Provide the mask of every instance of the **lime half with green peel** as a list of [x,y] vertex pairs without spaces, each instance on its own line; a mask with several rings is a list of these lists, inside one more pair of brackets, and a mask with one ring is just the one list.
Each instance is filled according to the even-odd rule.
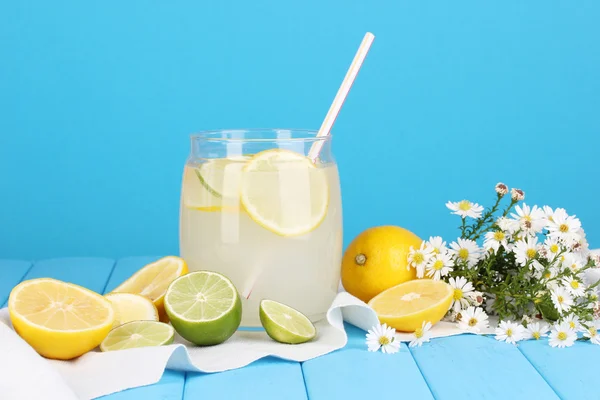
[[240,325],[242,313],[242,304],[237,290],[230,280],[223,275],[210,271],[197,271],[185,275],[172,282],[167,291],[165,298],[165,309],[175,330],[185,339],[197,345],[204,346],[220,344],[230,338]]
[[133,321],[124,324],[112,329],[100,345],[100,349],[104,352],[109,351],[129,349],[134,348],[167,345],[173,343],[175,330],[169,324],[153,321]]
[[286,305],[270,300],[262,300],[260,304],[260,309],[259,311],[261,323],[268,335],[274,340],[282,343],[291,344],[298,344],[306,342],[312,339],[316,336],[316,329],[310,320],[302,313]]

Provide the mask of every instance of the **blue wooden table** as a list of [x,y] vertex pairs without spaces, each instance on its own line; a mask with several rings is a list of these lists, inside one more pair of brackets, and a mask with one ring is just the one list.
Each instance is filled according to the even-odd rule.
[[[271,358],[262,359],[244,368],[215,374],[182,373],[167,370],[158,384],[128,390],[102,398],[108,400],[251,399],[338,399],[400,398],[411,399],[545,399],[600,399],[600,392],[596,388],[598,381],[597,363],[600,358],[600,346],[578,341],[572,348],[556,349],[549,347],[546,340],[521,342],[516,346],[498,342],[492,337],[465,335],[435,339],[419,348],[409,348],[404,344],[400,352],[392,355],[368,352],[364,341],[365,332],[347,324],[349,341],[346,347],[324,356],[302,363],[289,362]],[[11,288],[23,279],[51,277],[79,284],[101,293],[110,291],[138,269],[160,257],[132,257],[117,260],[100,258],[68,258],[34,261],[0,260],[0,303],[5,306]]]

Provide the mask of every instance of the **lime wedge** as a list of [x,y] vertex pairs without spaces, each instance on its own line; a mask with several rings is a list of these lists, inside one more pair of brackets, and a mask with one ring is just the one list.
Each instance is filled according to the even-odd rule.
[[240,325],[242,313],[242,304],[238,293],[235,287],[229,279],[222,275],[211,271],[197,271],[185,275],[173,281],[167,290],[165,298],[165,309],[175,330],[185,339],[197,345],[205,346],[219,344],[230,338]]
[[270,300],[261,300],[259,314],[262,325],[269,336],[276,341],[288,344],[297,344],[306,342],[312,339],[316,336],[316,329],[309,319],[303,314],[296,310],[286,305]]
[[112,329],[100,345],[100,349],[104,352],[108,351],[121,350],[133,348],[156,346],[171,344],[174,339],[174,329],[169,325],[164,323],[153,321],[133,321],[124,324]]
[[195,165],[187,165],[184,172],[183,193],[184,204],[189,208],[207,211],[219,211],[223,207],[239,209],[239,192],[242,170],[249,157],[245,156],[240,156],[231,158],[214,159]]

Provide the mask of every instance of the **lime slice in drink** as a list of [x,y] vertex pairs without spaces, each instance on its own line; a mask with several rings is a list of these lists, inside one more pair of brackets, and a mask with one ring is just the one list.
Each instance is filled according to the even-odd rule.
[[195,165],[187,165],[184,172],[183,195],[183,200],[186,207],[206,211],[219,211],[223,208],[234,209],[239,209],[239,192],[242,170],[249,157],[245,156],[239,156],[231,158],[214,159]]
[[306,342],[312,339],[316,336],[316,329],[309,319],[303,314],[296,310],[286,305],[270,300],[262,300],[260,304],[260,308],[259,312],[261,323],[268,335],[276,341],[288,344],[297,344]]
[[143,347],[167,345],[173,343],[175,330],[169,325],[164,323],[153,321],[133,321],[124,324],[112,329],[100,345],[100,349],[104,352],[109,351],[120,350]]
[[197,345],[205,346],[219,344],[230,338],[240,325],[242,313],[242,305],[238,292],[230,280],[221,274],[209,271],[199,271],[189,273],[173,281],[167,290],[164,302],[166,311],[175,330],[185,339]]
[[256,223],[273,232],[282,236],[294,236],[306,234],[317,228],[325,218],[327,211],[329,199],[329,189],[326,175],[322,169],[317,167],[310,159],[301,154],[289,150],[273,149],[258,153],[247,162],[242,175],[241,190],[241,201],[248,214]]

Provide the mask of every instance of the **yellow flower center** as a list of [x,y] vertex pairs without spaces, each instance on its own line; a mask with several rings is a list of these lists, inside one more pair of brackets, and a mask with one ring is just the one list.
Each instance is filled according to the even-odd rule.
[[506,334],[509,338],[510,337],[513,335],[513,330],[509,328],[509,329],[506,330]]
[[471,327],[476,326],[478,322],[479,321],[475,318],[472,318],[468,321],[468,325]]
[[439,260],[437,260],[433,265],[433,269],[436,270],[441,270],[444,266],[444,265],[443,261]]
[[552,216],[549,216],[548,219],[550,222],[554,222],[554,220]]
[[424,256],[422,253],[418,252],[413,255],[413,259],[414,263],[419,264],[423,262],[424,260]]
[[526,215],[522,217],[522,219],[528,222],[531,222],[532,220],[531,216],[530,215]]
[[534,258],[536,256],[537,252],[535,249],[531,248],[529,249],[527,249],[526,254],[528,258]]
[[565,233],[569,231],[569,226],[566,224],[561,224],[559,227],[560,232]]
[[416,338],[418,339],[422,337],[423,335],[423,329],[421,328],[417,328],[414,333]]
[[379,344],[382,346],[389,344],[390,342],[389,338],[386,336],[381,336],[379,339]]
[[465,200],[461,201],[460,201],[458,205],[458,208],[463,211],[469,211],[471,208],[471,204],[469,201]]
[[551,278],[552,274],[551,276],[551,272],[547,272],[545,275],[545,278],[549,278],[547,279]]
[[595,337],[597,334],[597,329],[593,326],[588,329],[588,330],[590,334],[591,337]]
[[554,244],[549,247],[551,248],[549,248],[552,253],[557,253],[559,250],[559,246],[556,244]]
[[505,234],[501,231],[496,231],[495,233],[494,231],[494,236],[493,236],[496,241],[500,241],[504,240],[505,236]]
[[575,280],[572,280],[570,283],[571,287],[574,289],[578,289],[579,287],[579,282]]
[[469,256],[469,252],[468,249],[464,248],[461,248],[458,253],[459,258],[460,258],[463,260],[467,260]]
[[462,290],[457,288],[458,289],[454,289],[454,293],[453,298],[455,300],[460,300],[463,296],[463,292]]
[[433,253],[435,254],[439,254],[441,253],[439,248],[433,248]]
[[571,329],[575,329],[576,325],[574,321],[570,321],[569,324],[569,325]]
[[558,303],[562,304],[564,301],[564,297],[562,296],[557,296],[557,299]]
[[533,332],[532,337],[537,340],[539,340],[541,336],[540,332]]
[[566,340],[567,338],[567,334],[564,332],[559,332],[557,336],[558,339],[561,340]]

